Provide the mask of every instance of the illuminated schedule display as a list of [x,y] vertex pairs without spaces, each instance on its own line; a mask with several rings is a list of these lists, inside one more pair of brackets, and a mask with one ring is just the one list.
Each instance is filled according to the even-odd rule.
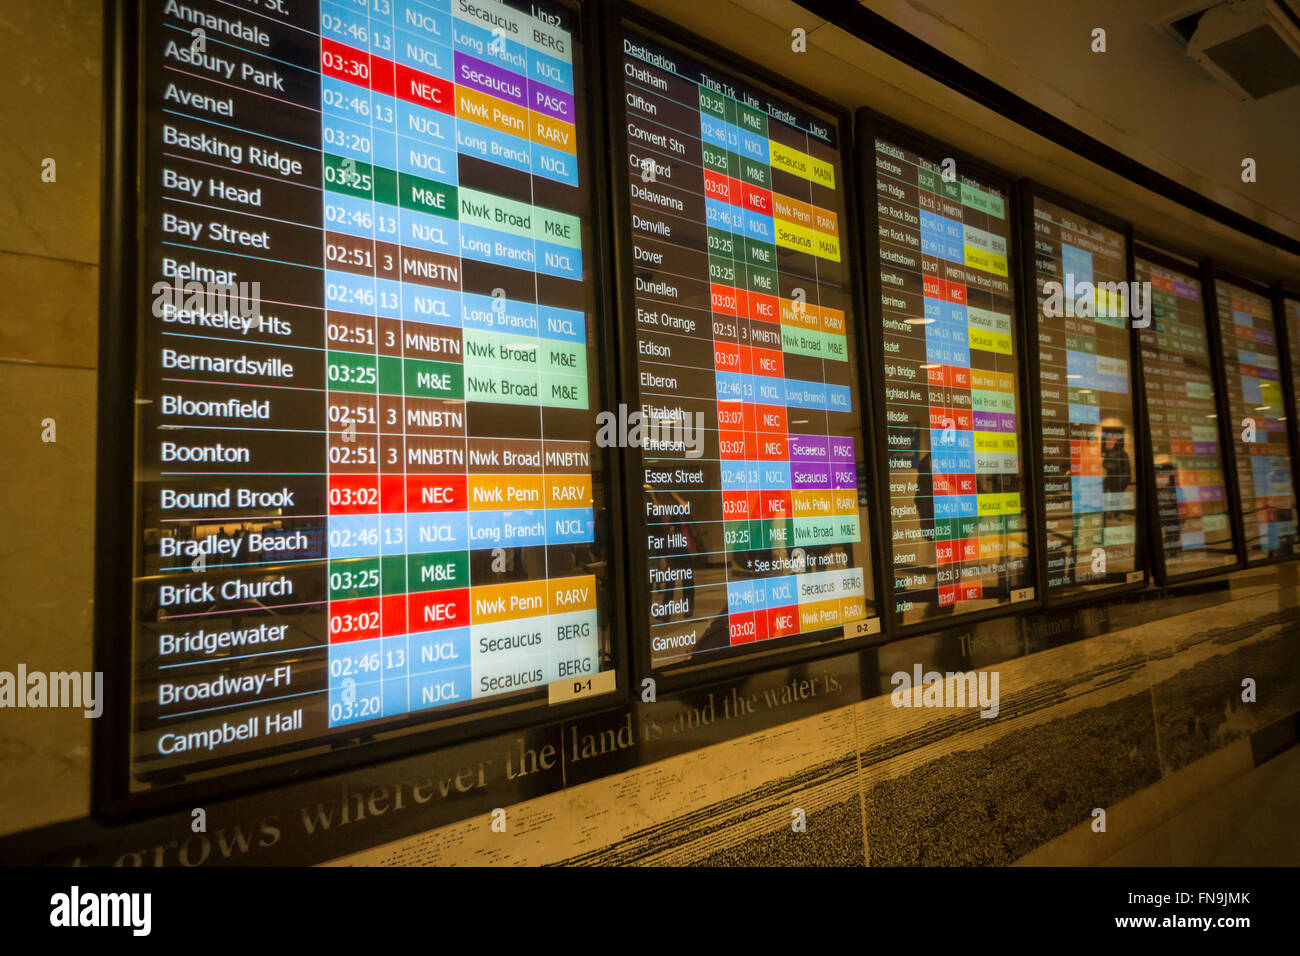
[[142,14],[144,243],[139,352],[132,784],[137,787],[274,753],[301,755],[320,745],[492,714],[493,707],[535,704],[614,689],[607,616],[606,470],[593,438],[603,387],[592,226],[594,215],[580,18],[574,5],[488,0],[293,0],[255,4],[151,0]]
[[862,425],[839,121],[749,78],[703,63],[673,44],[625,24],[620,46],[617,134],[625,139],[627,164],[614,180],[629,202],[630,307],[624,309],[633,359],[633,411],[645,419],[638,475],[641,530],[646,592],[650,667],[724,660],[748,653],[867,634],[879,626],[873,610]]
[[1222,349],[1240,505],[1247,560],[1257,561],[1288,556],[1300,550],[1297,535],[1296,499],[1293,482],[1282,375],[1281,353],[1271,297],[1218,275],[1215,281],[1218,329]]
[[1290,360],[1292,404],[1287,418],[1300,430],[1300,384],[1295,380],[1300,371],[1300,298],[1285,294],[1282,299],[1283,317],[1286,327],[1289,356]]
[[1152,312],[1149,326],[1139,332],[1149,444],[1155,493],[1152,505],[1159,528],[1157,540],[1165,576],[1171,578],[1219,569],[1236,563],[1228,490],[1206,314],[1201,282],[1194,273],[1162,264],[1139,254],[1134,263],[1137,282],[1150,282]]
[[1129,307],[1138,304],[1129,293],[1128,240],[1123,230],[1034,194],[1028,228],[1036,302],[1037,365],[1042,482],[1043,536],[1047,596],[1073,597],[1101,587],[1141,582],[1145,578],[1137,547],[1138,446],[1135,425]]
[[901,625],[995,608],[1034,598],[1035,569],[1030,561],[1024,455],[1020,440],[1023,425],[1009,187],[970,175],[936,147],[922,152],[883,133],[871,139],[878,271],[872,293],[879,296],[882,363],[878,400],[882,400],[885,425],[894,611]]

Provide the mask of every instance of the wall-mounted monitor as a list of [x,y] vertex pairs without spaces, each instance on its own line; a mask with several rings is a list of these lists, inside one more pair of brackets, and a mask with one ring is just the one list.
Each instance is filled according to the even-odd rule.
[[112,302],[105,333],[136,344],[104,395],[125,443],[108,468],[99,508],[117,513],[126,531],[101,545],[100,648],[123,692],[99,754],[105,803],[328,752],[337,756],[362,741],[433,740],[472,735],[549,707],[617,690],[611,580],[610,463],[594,440],[609,368],[601,271],[588,23],[570,2],[231,4],[206,0],[181,5],[153,0],[124,15],[136,40],[116,69],[131,132],[115,144],[126,184],[138,172],[140,220],[133,193],[108,226],[122,241],[107,268],[139,279]]
[[859,346],[861,315],[855,294],[846,117],[808,93],[637,10],[612,20],[610,56],[616,226],[626,401],[617,427],[629,446],[632,630],[643,672],[669,681],[846,643],[879,631],[869,514],[868,432],[864,431]]
[[1135,254],[1135,277],[1138,284],[1149,283],[1151,311],[1148,324],[1139,325],[1146,435],[1149,456],[1148,489],[1155,573],[1162,583],[1222,571],[1239,564],[1231,511],[1232,486],[1226,461],[1223,420],[1209,334],[1207,308],[1199,265],[1140,246]]
[[1036,345],[1032,369],[1038,442],[1042,559],[1046,600],[1058,603],[1091,598],[1104,591],[1143,587],[1146,579],[1141,470],[1134,349],[1129,313],[1142,305],[1131,286],[1131,228],[1126,224],[1031,183],[1025,183],[1023,213],[1029,330]]
[[1293,464],[1297,466],[1296,480],[1300,482],[1300,384],[1296,380],[1300,372],[1300,295],[1289,291],[1285,291],[1280,294],[1282,315],[1288,348],[1288,362],[1285,367],[1290,371],[1284,377],[1284,391],[1290,395],[1287,418],[1293,438]]
[[1032,557],[1029,458],[1025,447],[1024,350],[1020,333],[1014,182],[939,143],[864,110],[858,114],[867,280],[874,363],[872,371],[882,495],[888,558],[885,580],[894,622],[899,629],[937,624],[1034,604],[1037,568]]
[[1230,444],[1235,462],[1239,517],[1246,560],[1253,564],[1288,558],[1300,551],[1297,523],[1296,499],[1283,379],[1284,367],[1273,298],[1269,290],[1247,280],[1216,272],[1214,278],[1217,333],[1229,414]]

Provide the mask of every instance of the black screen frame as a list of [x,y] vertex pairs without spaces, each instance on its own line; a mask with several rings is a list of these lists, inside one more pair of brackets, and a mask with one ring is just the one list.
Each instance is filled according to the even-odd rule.
[[[1048,587],[1045,495],[1037,494],[1039,571],[1045,608],[1065,608],[1147,589],[1151,583],[1151,563],[1147,545],[1147,510],[1145,473],[1149,470],[1147,442],[1142,435],[1146,425],[1144,404],[1140,399],[1144,393],[1137,333],[1130,322],[1128,327],[1130,387],[1133,409],[1133,426],[1136,439],[1134,453],[1135,519],[1135,573],[1141,573],[1142,579],[1087,587],[1076,593],[1052,593]],[[1039,382],[1041,367],[1038,346],[1037,276],[1034,265],[1034,200],[1040,198],[1123,235],[1125,241],[1126,281],[1132,283],[1134,276],[1134,237],[1131,223],[1025,177],[1020,182],[1022,265],[1024,271],[1023,320],[1026,339],[1034,344],[1029,356],[1031,381]],[[1036,463],[1041,469],[1042,401],[1041,389],[1035,385],[1030,389]]]
[[[596,446],[592,450],[603,462],[607,501],[595,517],[608,545],[604,619],[609,630],[615,689],[551,705],[546,684],[527,695],[493,707],[492,699],[439,721],[420,710],[375,727],[345,728],[307,744],[291,744],[250,755],[244,768],[237,757],[221,762],[224,772],[210,775],[204,766],[182,772],[199,778],[148,789],[131,790],[131,754],[134,627],[132,596],[135,540],[135,387],[139,301],[144,290],[144,189],[141,177],[145,154],[144,5],[136,0],[106,0],[104,34],[104,124],[101,223],[98,420],[94,562],[94,668],[105,675],[105,710],[92,729],[91,817],[111,823],[133,819],[206,800],[233,797],[264,789],[598,711],[623,703],[628,696],[629,672],[626,638],[620,623],[626,616],[625,531],[616,509],[623,486],[620,457]],[[609,176],[604,145],[607,110],[598,4],[592,0],[548,0],[573,11],[582,51],[581,77],[586,87],[587,187],[592,204],[590,261],[596,324],[616,314],[605,259],[598,252],[607,244],[606,221],[599,211],[609,204]],[[597,357],[605,365],[591,398],[608,408],[614,393],[615,342],[605,320]],[[131,442],[119,439],[124,423],[133,430]],[[297,750],[314,751],[296,760],[289,756]]]
[[[1147,508],[1150,547],[1149,552],[1153,574],[1158,585],[1167,586],[1217,576],[1244,568],[1242,542],[1231,505],[1228,510],[1234,561],[1220,567],[1174,575],[1168,573],[1162,538],[1158,507]],[[1133,252],[1135,276],[1137,259],[1141,258],[1158,266],[1192,276],[1201,283],[1203,320],[1205,324],[1207,354],[1214,346],[1214,335],[1208,301],[1207,262],[1204,258],[1172,253],[1136,237]],[[1150,504],[1157,500],[1157,493],[1151,430],[1147,412],[1145,366],[1141,362],[1141,330],[1134,329],[1139,348],[1140,374],[1142,382],[1142,427],[1148,463],[1144,491]],[[1220,363],[1214,354],[1206,355],[1215,389],[1216,426],[1221,450],[1227,446],[1229,436],[1225,429],[1227,398],[1220,386],[1217,368]],[[1224,475],[1225,494],[1236,500],[1238,496],[1235,469],[1231,466],[1226,452],[1221,452],[1220,457]]]
[[[1218,282],[1223,281],[1265,298],[1270,303],[1279,355],[1279,371],[1283,378],[1284,400],[1289,396],[1286,388],[1289,378],[1289,355],[1284,313],[1280,312],[1277,288],[1216,266],[1210,256],[1204,262],[1208,282],[1206,286],[1213,310],[1210,314],[1218,377],[1217,387],[1223,389],[1225,421],[1228,427],[1228,447],[1234,484],[1234,504],[1231,511],[1244,569],[1286,563],[1300,559],[1300,546],[1291,553],[1262,558],[1250,558],[1244,526],[1244,505],[1239,484],[1236,427],[1232,424],[1228,393],[1228,371],[1218,307]],[[1300,486],[1297,482],[1297,445],[1296,424],[1293,420],[1294,405],[1286,409],[1288,424],[1288,450],[1291,456],[1292,491],[1300,513]]]
[[[1038,539],[1038,475],[1036,442],[1027,440],[1029,371],[1027,361],[1028,346],[1022,319],[1024,294],[1022,271],[1018,267],[1023,256],[1020,235],[1023,225],[1017,213],[1019,199],[1016,177],[936,138],[864,106],[856,111],[858,195],[860,200],[862,259],[868,277],[879,275],[878,213],[874,206],[875,188],[874,142],[877,135],[916,148],[918,152],[937,153],[957,159],[959,169],[971,169],[974,177],[1004,189],[1008,210],[1008,271],[1012,287],[1012,321],[1018,378],[1017,393],[1020,411],[1017,436],[1022,450],[1024,516],[1027,530],[1026,541],[1033,597],[982,610],[902,624],[896,610],[891,562],[881,566],[886,583],[882,594],[891,632],[895,637],[938,631],[1041,609],[1043,599]],[[883,310],[879,294],[868,296],[865,337],[871,358],[870,383],[884,383]],[[886,404],[878,393],[870,393],[875,435],[887,435]],[[878,520],[889,557],[892,553],[892,518],[887,504],[881,500]],[[883,489],[888,471],[888,447],[877,441],[875,464]]]
[[[874,629],[860,635],[719,655],[717,659],[688,660],[655,668],[651,660],[646,551],[636,543],[645,539],[646,525],[639,482],[625,487],[627,534],[627,580],[637,582],[628,593],[628,635],[633,644],[631,656],[636,682],[652,681],[656,692],[681,689],[819,658],[848,653],[889,639],[883,614],[881,574],[881,538],[878,527],[879,484],[873,457],[866,447],[875,439],[867,411],[861,409],[865,482],[870,498],[866,510],[865,549],[873,566],[864,569],[864,581],[870,580],[876,614],[859,623],[870,626],[875,621]],[[686,47],[686,54],[742,79],[749,78],[797,102],[804,102],[835,119],[839,138],[845,214],[841,221],[841,253],[847,268],[849,299],[857,317],[865,316],[858,248],[852,126],[847,109],[642,7],[618,1],[604,4],[603,17],[607,65],[613,70],[622,60],[622,28],[625,23],[670,46]],[[613,268],[617,306],[615,328],[619,349],[620,400],[637,405],[637,371],[634,290],[631,250],[630,200],[619,179],[629,160],[626,138],[619,134],[626,122],[623,99],[615,93],[623,87],[621,70],[612,75],[606,122],[611,175],[615,177],[610,208]],[[855,326],[856,346],[851,360],[857,363],[860,401],[869,391],[862,330]],[[641,472],[640,449],[625,449],[624,474],[631,480]]]

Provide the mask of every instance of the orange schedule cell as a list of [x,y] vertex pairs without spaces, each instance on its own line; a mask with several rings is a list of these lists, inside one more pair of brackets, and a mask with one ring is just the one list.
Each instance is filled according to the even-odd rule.
[[467,476],[468,504],[470,511],[513,509],[529,510],[542,507],[544,502],[544,489],[543,476],[535,474],[491,475],[472,475]]
[[544,580],[496,585],[479,585],[470,589],[470,624],[482,624],[542,616],[548,612],[548,584]]
[[554,579],[549,582],[548,611],[551,615],[565,614],[582,611],[593,611],[596,607],[596,579],[592,576],[574,576]]

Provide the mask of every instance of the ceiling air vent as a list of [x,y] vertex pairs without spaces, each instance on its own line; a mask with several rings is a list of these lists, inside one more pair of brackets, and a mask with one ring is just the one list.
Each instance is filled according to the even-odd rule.
[[[1223,85],[1242,99],[1258,99],[1300,83],[1300,15],[1297,11],[1297,0],[1229,0],[1204,10],[1195,20],[1195,27],[1187,43],[1186,52]],[[1191,26],[1190,16],[1170,26],[1182,34]]]

